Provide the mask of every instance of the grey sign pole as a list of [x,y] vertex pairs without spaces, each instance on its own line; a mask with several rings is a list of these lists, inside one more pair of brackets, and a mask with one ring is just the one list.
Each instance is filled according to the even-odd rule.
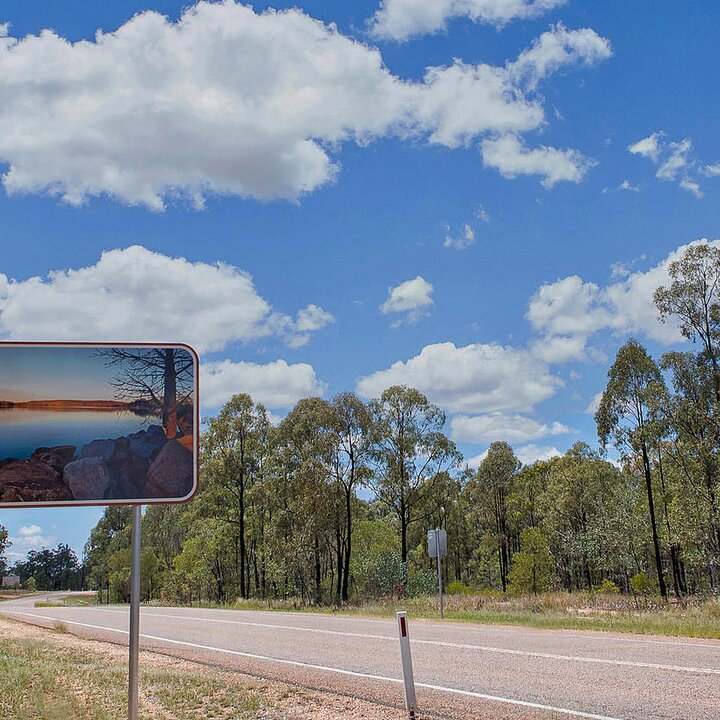
[[436,529],[435,531],[437,554],[437,570],[438,576],[439,598],[439,606],[441,618],[444,618],[444,604],[442,578],[441,557],[441,551],[440,530]]
[[432,530],[427,530],[428,548],[428,553],[431,558],[437,558],[438,590],[439,588],[439,608],[441,618],[444,618],[444,603],[442,579],[442,573],[441,558],[447,555],[447,535],[445,530],[436,528]]
[[129,674],[128,697],[128,720],[137,720],[138,713],[139,641],[140,604],[141,560],[141,505],[134,505],[132,509],[132,537],[131,560],[131,590],[129,636]]

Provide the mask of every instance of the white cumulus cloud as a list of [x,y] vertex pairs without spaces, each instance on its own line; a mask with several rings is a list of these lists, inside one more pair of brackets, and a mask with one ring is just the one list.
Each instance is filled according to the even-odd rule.
[[7,551],[6,556],[10,563],[25,561],[28,552],[52,547],[55,543],[55,538],[47,535],[44,529],[40,526],[36,524],[31,524],[22,527],[14,534],[10,536],[11,548]]
[[656,162],[658,161],[662,142],[663,132],[655,132],[650,135],[632,144],[628,148],[628,152],[648,158]]
[[[340,167],[334,156],[344,142],[365,143],[388,136],[423,140],[452,148],[499,135],[518,143],[516,135],[543,127],[546,121],[542,97],[532,93],[535,82],[566,65],[591,65],[608,55],[607,42],[588,29],[570,30],[556,25],[514,61],[501,66],[455,60],[450,66],[428,67],[421,81],[408,81],[389,72],[378,49],[360,43],[297,9],[256,12],[249,6],[227,0],[218,3],[198,2],[174,22],[153,11],[140,12],[113,32],[98,32],[94,39],[72,42],[50,30],[20,39],[10,37],[7,25],[0,29],[0,161],[8,166],[2,180],[7,193],[50,193],[73,205],[101,195],[161,211],[169,198],[182,198],[201,208],[207,195],[230,195],[260,199],[297,198],[336,179]],[[485,160],[509,177],[525,172],[540,174],[549,186],[561,180],[578,181],[589,164],[577,151],[546,148],[517,151],[514,163]],[[516,10],[546,7],[555,0],[492,0]]]
[[306,308],[302,309],[298,312],[296,324],[296,329],[301,332],[307,332],[316,331],[335,321],[334,316],[320,307],[314,304],[310,304]]
[[543,187],[550,188],[560,181],[579,183],[587,172],[596,162],[574,149],[561,149],[544,146],[532,149],[527,148],[518,136],[509,134],[483,140],[481,144],[482,155],[485,166],[496,168],[504,178],[514,178],[520,175],[538,175],[542,177]]
[[[555,457],[559,457],[563,454],[555,446],[542,446],[532,443],[518,448],[513,448],[515,454],[523,465],[530,465],[535,462],[549,460]],[[467,465],[470,469],[477,469],[486,457],[489,451],[485,451],[477,455],[471,457],[465,461]]]
[[572,429],[557,421],[549,424],[540,422],[532,418],[516,414],[494,413],[493,414],[473,416],[465,415],[456,415],[451,420],[451,433],[452,439],[458,442],[480,443],[484,442],[505,441],[509,443],[521,443],[549,436],[573,433]]
[[546,362],[551,364],[562,363],[572,360],[579,360],[586,357],[586,350],[587,338],[581,334],[576,335],[566,336],[559,335],[543,337],[532,344],[531,349],[534,354]]
[[[693,194],[698,198],[702,198],[704,194],[696,176],[696,168],[697,162],[692,154],[693,148],[692,141],[687,138],[677,142],[666,142],[664,132],[656,132],[628,146],[628,152],[650,159],[657,167],[655,177],[664,181],[677,182],[679,187]],[[711,177],[713,173],[708,173],[706,166],[699,169],[706,176]]]
[[[677,325],[672,320],[662,323],[658,318],[658,312],[653,300],[654,291],[659,287],[669,285],[668,264],[680,258],[691,244],[708,243],[707,239],[679,247],[649,270],[630,272],[626,266],[616,281],[604,286],[586,281],[575,275],[542,285],[530,300],[527,317],[534,329],[544,336],[535,342],[534,350],[549,362],[562,361],[563,347],[567,346],[567,359],[582,356],[588,338],[602,330],[609,330],[617,334],[641,334],[652,340],[668,345],[682,340]],[[710,243],[720,248],[720,239]]]
[[463,250],[470,248],[475,244],[476,239],[474,230],[471,225],[466,223],[463,227],[462,232],[457,236],[446,235],[443,245],[446,248],[450,249]]
[[592,66],[610,58],[612,54],[611,46],[608,40],[598,35],[594,30],[587,28],[576,30],[568,30],[563,24],[557,24],[534,41],[531,47],[521,53],[516,61],[508,64],[509,74],[517,81],[532,89],[544,78],[565,66],[582,64]]
[[0,274],[0,336],[15,340],[188,342],[201,351],[218,351],[232,341],[247,342],[272,335],[280,336],[291,345],[303,344],[309,333],[322,327],[332,316],[314,304],[300,311],[297,320],[274,310],[268,301],[259,295],[249,274],[229,264],[194,262],[157,253],[140,246],[104,251],[96,264],[82,268],[52,271],[48,276],[16,280]]
[[265,364],[259,364],[250,362],[224,360],[207,362],[201,364],[201,403],[204,408],[213,408],[221,406],[235,394],[242,393],[249,393],[255,401],[263,404],[272,409],[286,409],[291,407],[299,400],[306,397],[324,395],[327,389],[326,384],[319,380],[313,367],[306,363],[289,364],[284,360],[278,360]]
[[382,314],[390,314],[403,313],[406,321],[411,324],[417,322],[428,315],[428,308],[435,304],[432,297],[433,285],[420,276],[408,280],[388,289],[388,297],[380,307]]
[[594,415],[598,410],[602,399],[603,391],[598,391],[600,392],[596,393],[588,404],[584,411],[587,415],[588,414]]
[[550,460],[555,457],[560,457],[563,453],[553,446],[540,446],[532,443],[515,449],[516,455],[523,465],[530,465],[538,461],[543,461]]
[[549,10],[564,4],[568,0],[382,0],[380,8],[371,20],[371,30],[375,37],[398,40],[405,40],[412,36],[427,33],[432,33],[445,29],[448,21],[454,18],[465,17],[475,22],[489,24],[501,27],[512,20],[536,17]]
[[359,379],[357,386],[358,393],[365,397],[377,397],[387,388],[394,385],[405,385],[416,388],[428,396],[431,401],[454,413],[525,412],[531,410],[534,405],[552,396],[562,384],[562,380],[549,372],[547,365],[525,350],[493,344],[473,344],[462,347],[447,342],[425,346],[419,354],[406,361],[397,361],[388,368]]
[[636,185],[633,185],[629,180],[625,179],[620,184],[617,189],[619,190],[635,192],[639,192],[640,188]]

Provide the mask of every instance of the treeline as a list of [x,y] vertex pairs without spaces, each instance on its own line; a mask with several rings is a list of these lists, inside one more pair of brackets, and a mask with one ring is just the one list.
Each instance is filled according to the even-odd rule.
[[[537,592],[552,589],[692,595],[720,591],[720,518],[718,507],[720,460],[720,303],[720,251],[700,243],[669,267],[671,283],[654,294],[660,318],[678,324],[686,338],[698,341],[692,352],[672,352],[655,361],[637,341],[628,341],[617,354],[596,414],[600,451],[578,442],[564,456],[522,467],[508,443],[494,442],[476,472],[468,469],[453,442],[444,434],[445,414],[417,390],[396,385],[368,404],[348,392],[327,401],[319,398],[302,399],[277,427],[271,424],[265,408],[244,394],[236,395],[209,424],[201,439],[201,492],[191,504],[149,507],[143,519],[143,596],[182,602],[205,600],[224,602],[242,598],[299,598],[313,603],[343,602],[356,598],[433,592],[435,576],[424,546],[426,529],[443,526],[450,542],[444,573],[452,589],[489,588],[513,592]],[[129,596],[129,511],[110,507],[94,530],[86,548],[91,583],[108,599],[123,600]]]
[[68,545],[60,543],[57,547],[50,549],[45,548],[29,551],[24,561],[17,562],[10,568],[10,572],[20,577],[22,587],[31,590],[46,590],[51,591],[68,590],[72,591],[86,589],[86,581],[87,577],[85,565],[79,561],[75,552]]

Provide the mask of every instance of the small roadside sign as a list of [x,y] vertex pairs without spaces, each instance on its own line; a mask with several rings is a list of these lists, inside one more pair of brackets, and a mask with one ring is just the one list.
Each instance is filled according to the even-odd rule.
[[428,553],[431,558],[438,557],[438,546],[440,558],[447,556],[447,535],[445,530],[441,529],[434,529],[427,532],[428,548]]

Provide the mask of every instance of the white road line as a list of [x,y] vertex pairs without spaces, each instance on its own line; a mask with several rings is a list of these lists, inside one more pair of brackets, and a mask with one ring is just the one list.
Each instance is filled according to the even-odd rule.
[[[505,648],[500,647],[411,638],[411,644],[415,645],[419,644],[509,655],[557,660],[567,662],[577,662],[642,668],[697,674],[720,675],[720,669],[691,666],[682,666],[615,659],[558,654]],[[395,642],[396,638],[391,636],[312,628],[245,621],[177,615],[153,612],[147,614],[147,617],[153,617],[235,625],[293,631]],[[103,612],[127,615],[127,612],[97,608]]]
[[[261,660],[275,663],[324,671],[342,675],[401,684],[401,679],[302,662],[221,648],[140,633],[140,637],[147,639],[193,648]],[[435,685],[427,683],[416,682],[416,686],[436,691],[449,693],[507,704],[558,713],[574,717],[587,718],[591,720],[623,720],[619,718],[538,703],[480,693],[456,688]],[[67,620],[60,620],[68,624],[76,626],[128,635],[128,631],[119,629]],[[59,618],[28,613],[5,611],[11,615],[17,615],[57,622]]]
[[[596,631],[591,634],[584,634],[576,632],[569,632],[560,628],[542,628],[520,627],[507,625],[473,624],[451,621],[445,625],[457,627],[479,627],[490,631],[503,632],[510,634],[526,634],[530,632],[541,634],[560,634],[564,638],[575,638],[592,641],[673,646],[710,649],[720,652],[720,640],[715,644],[699,642],[690,642],[678,640],[664,640],[650,639],[634,636],[630,632],[624,637],[608,634],[612,631]],[[337,615],[292,611],[227,610],[212,608],[204,608],[209,612],[226,612],[249,613],[273,617],[285,615],[306,619],[310,618],[328,621],[337,621],[347,618],[351,618],[353,623],[392,624],[391,620],[376,618],[360,618],[349,615]],[[415,618],[414,623],[424,624],[431,621],[426,618]],[[22,602],[18,601],[5,601],[8,605]],[[155,608],[143,608],[143,612],[147,612]],[[120,612],[107,609],[101,608],[107,612]],[[82,609],[102,609],[95,607],[88,607]]]

